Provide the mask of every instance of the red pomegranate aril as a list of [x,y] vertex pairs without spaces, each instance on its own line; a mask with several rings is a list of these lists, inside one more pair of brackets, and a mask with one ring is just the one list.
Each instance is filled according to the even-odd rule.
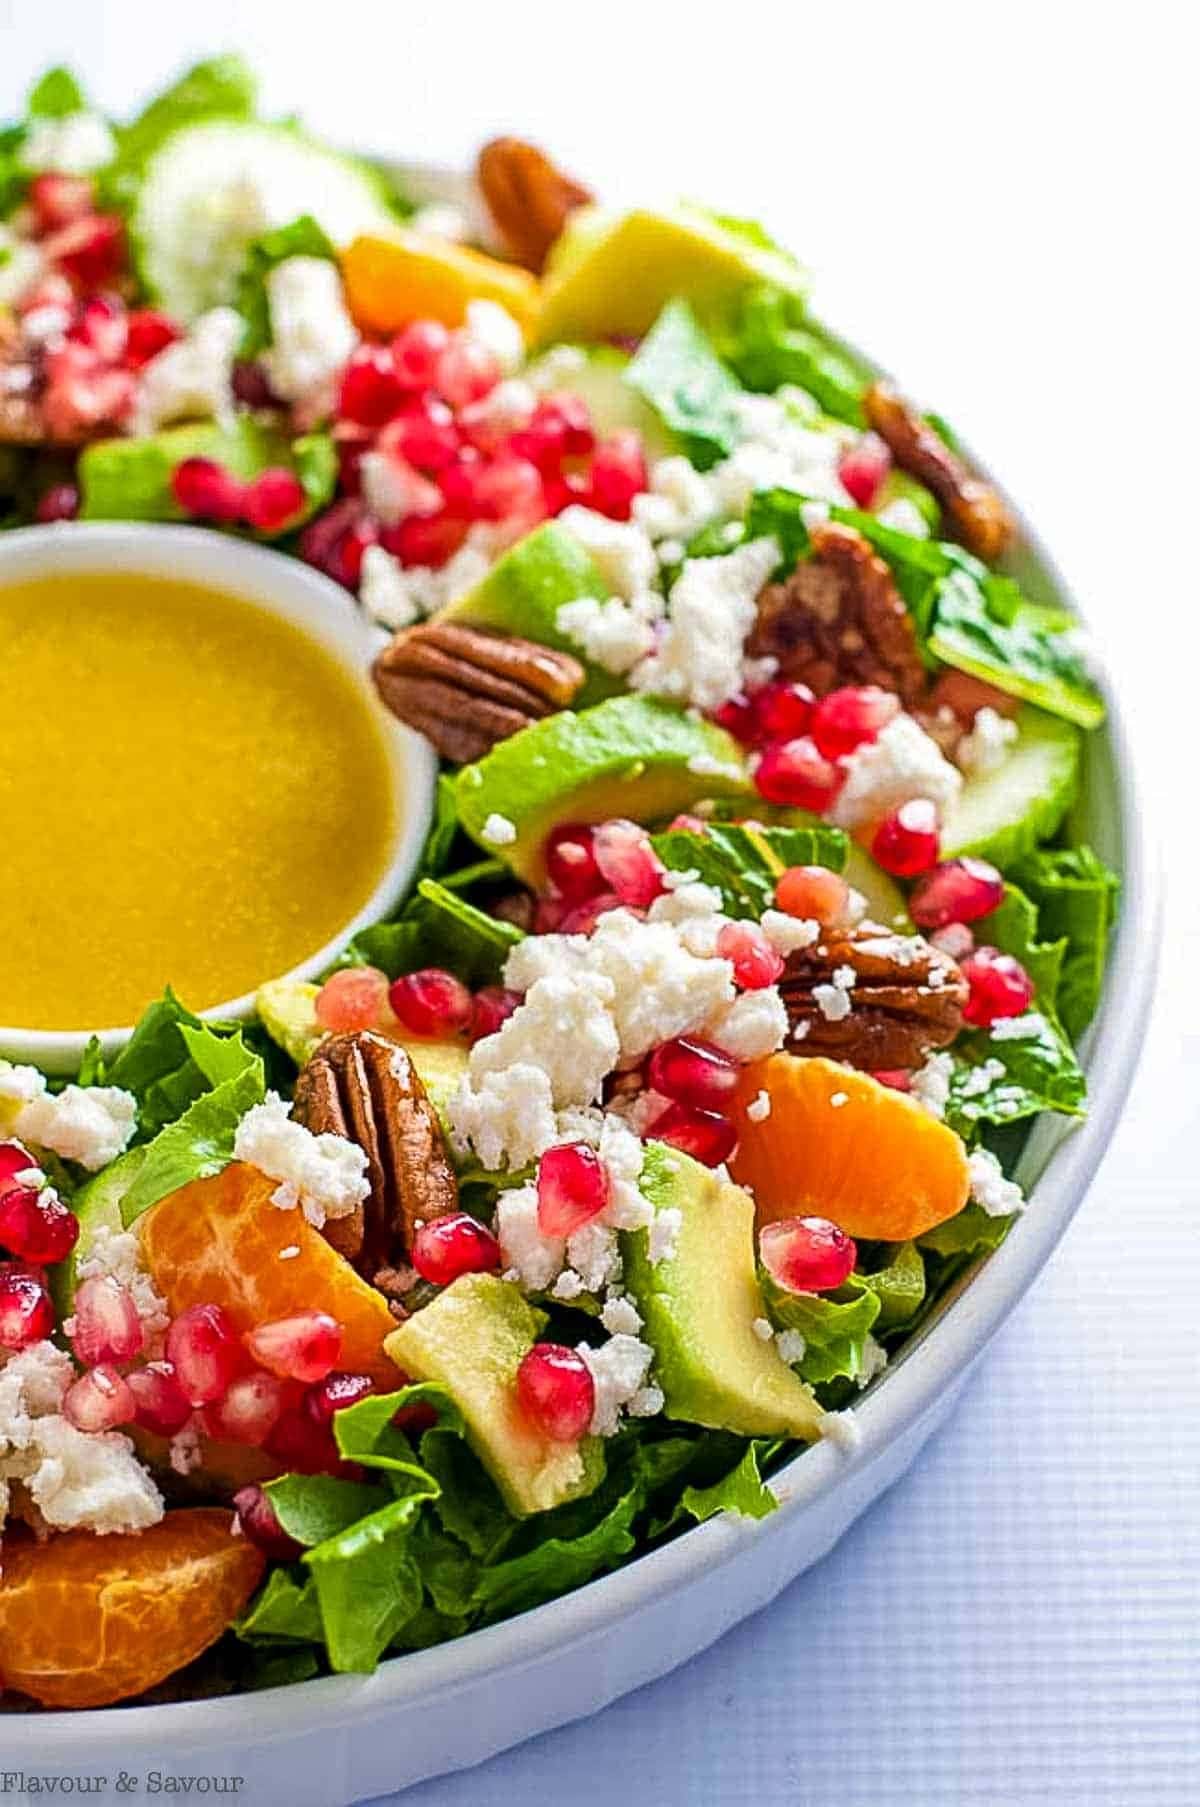
[[118,298],[97,294],[86,300],[69,332],[70,338],[94,351],[106,363],[117,363],[125,357],[128,339],[128,316],[123,304]]
[[76,519],[81,501],[76,485],[69,483],[54,484],[41,495],[34,511],[34,518],[40,525]]
[[931,932],[928,937],[931,944],[954,960],[960,963],[973,952],[976,944],[974,933],[965,923],[951,923]]
[[735,984],[742,990],[758,990],[774,984],[783,972],[785,961],[756,923],[738,921],[726,924],[719,932],[716,943],[716,954],[732,963]]
[[544,398],[538,402],[528,423],[513,434],[510,444],[513,451],[547,472],[556,472],[566,458],[584,456],[594,451],[595,435],[586,403],[578,396],[562,394]]
[[275,1376],[308,1384],[322,1380],[335,1368],[341,1352],[343,1336],[342,1327],[330,1314],[314,1310],[308,1310],[260,1325],[245,1335],[245,1345],[256,1362]]
[[134,377],[129,371],[104,367],[94,352],[77,342],[65,342],[47,351],[45,360],[46,386],[41,404],[50,436],[66,438],[90,432],[103,424],[119,424],[129,412],[134,398]]
[[272,467],[262,472],[245,487],[243,498],[243,517],[248,525],[260,532],[276,534],[296,519],[305,507],[307,498],[303,486],[295,473],[283,467]]
[[[153,307],[132,310],[127,317],[127,337],[124,362],[131,368],[140,369],[163,350],[182,336],[180,328],[165,314]],[[251,397],[241,392],[238,386],[238,372],[245,369],[260,370],[260,366],[243,364],[235,367],[234,386],[238,399],[250,405],[267,405],[271,397],[264,376],[262,380],[266,396]]]
[[1023,1015],[1033,1001],[1035,986],[1018,959],[989,946],[978,948],[961,963],[962,974],[968,985],[968,996],[963,1013],[966,1021],[977,1026],[989,1026],[999,1020]]
[[554,516],[570,505],[578,503],[587,504],[590,498],[590,480],[581,472],[565,470],[555,473],[546,473],[544,477],[544,497],[547,514]]
[[500,1245],[490,1231],[467,1213],[457,1212],[436,1218],[422,1225],[416,1232],[413,1243],[412,1264],[419,1276],[433,1284],[446,1286],[462,1274],[476,1272],[498,1272],[501,1265]]
[[906,1093],[911,1092],[912,1078],[912,1073],[905,1069],[887,1069],[875,1071],[872,1076],[877,1082],[891,1089]]
[[256,1446],[264,1444],[287,1406],[289,1395],[281,1380],[272,1373],[257,1371],[235,1377],[222,1396],[204,1408],[204,1425],[208,1434],[215,1439]]
[[754,783],[760,795],[770,802],[785,804],[820,813],[831,807],[844,781],[844,772],[821,755],[812,738],[806,736],[766,747],[754,773]]
[[818,750],[826,759],[835,760],[853,752],[857,747],[876,738],[881,730],[900,713],[901,705],[898,696],[877,686],[849,687],[833,690],[814,705],[810,733]]
[[876,830],[871,843],[872,856],[888,873],[898,877],[912,877],[928,871],[938,860],[940,828],[937,808],[929,799],[917,798],[904,803],[885,817]]
[[480,470],[474,482],[475,507],[480,518],[499,522],[513,515],[529,516],[541,509],[543,498],[542,480],[536,465],[522,457],[507,453],[502,453]]
[[398,372],[391,349],[378,345],[362,345],[354,352],[343,371],[336,410],[339,417],[366,426],[381,426],[396,416],[410,398],[410,388]]
[[155,1362],[131,1371],[125,1378],[135,1402],[135,1423],[160,1436],[171,1437],[181,1430],[191,1417],[193,1408],[179,1387],[169,1363]]
[[46,171],[33,177],[29,187],[29,200],[35,215],[35,227],[39,236],[52,232],[92,213],[95,202],[94,186],[90,178]]
[[307,562],[331,575],[337,563],[339,544],[349,530],[361,520],[363,513],[363,504],[357,497],[346,496],[319,514],[307,524],[300,538],[299,547],[300,556]]
[[601,916],[622,905],[622,899],[613,891],[601,891],[594,896],[581,902],[563,914],[558,923],[558,931],[564,934],[585,935],[591,934]]
[[110,1275],[98,1275],[83,1280],[76,1290],[73,1308],[74,1325],[69,1336],[75,1353],[84,1366],[128,1362],[142,1350],[145,1341],[144,1330],[133,1298],[128,1288]]
[[321,1428],[306,1412],[302,1404],[284,1410],[267,1436],[265,1448],[291,1471],[308,1474],[336,1472],[342,1462],[330,1426]]
[[604,879],[595,858],[593,828],[586,824],[567,823],[557,826],[547,838],[545,846],[545,865],[548,879],[562,897],[572,902],[579,901],[593,895],[604,887]]
[[105,1432],[133,1421],[136,1414],[136,1401],[124,1377],[112,1365],[102,1364],[86,1371],[66,1389],[62,1405],[63,1416],[78,1430],[89,1433]]
[[48,1337],[54,1329],[54,1310],[47,1288],[39,1276],[16,1262],[0,1263],[0,1350],[17,1351]]
[[382,543],[406,566],[442,568],[462,546],[471,525],[470,519],[460,513],[448,508],[437,514],[426,516],[412,516],[382,534]]
[[79,1220],[51,1188],[10,1188],[0,1194],[0,1245],[16,1257],[38,1267],[49,1266],[66,1259],[77,1242],[79,1234]]
[[459,410],[456,419],[456,427],[464,440],[483,455],[494,455],[506,449],[525,457],[531,456],[515,438],[527,427],[533,411],[532,391],[520,381],[502,382],[486,397]]
[[438,1413],[432,1405],[422,1400],[398,1408],[389,1422],[411,1438],[416,1438],[438,1423]]
[[652,1051],[646,1069],[646,1086],[675,1102],[706,1112],[719,1114],[726,1108],[738,1082],[738,1068],[733,1058],[712,1044],[695,1038],[681,1037],[661,1044]]
[[498,986],[483,987],[474,996],[471,1022],[468,1033],[472,1044],[496,1032],[521,1003],[521,994]]
[[416,469],[429,475],[435,475],[452,465],[461,452],[461,438],[450,409],[433,396],[422,400],[389,424],[381,433],[378,444],[381,451],[394,451]]
[[586,1143],[574,1142],[555,1146],[545,1151],[539,1159],[537,1174],[537,1216],[539,1229],[544,1236],[566,1238],[596,1218],[608,1205],[610,1194],[608,1175],[596,1151]]
[[781,911],[803,920],[816,921],[824,928],[835,928],[847,925],[850,912],[850,886],[839,874],[821,866],[798,866],[787,869],[779,878],[775,890],[775,905]]
[[636,909],[646,909],[664,890],[665,867],[653,848],[646,830],[632,821],[616,818],[598,826],[593,833],[592,850],[596,865],[604,881],[624,904]]
[[234,1494],[232,1503],[243,1535],[273,1561],[289,1562],[298,1558],[303,1552],[303,1546],[283,1530],[273,1505],[262,1487],[254,1483],[244,1487]]
[[590,472],[589,501],[594,509],[614,519],[629,520],[634,496],[646,489],[648,480],[640,435],[634,429],[621,429],[596,445]]
[[555,1442],[574,1442],[584,1435],[590,1425],[595,1405],[595,1387],[591,1372],[582,1356],[570,1347],[548,1343],[535,1343],[522,1360],[517,1372],[517,1396],[522,1411],[542,1434]]
[[236,522],[242,517],[247,486],[218,461],[203,457],[192,457],[183,460],[174,470],[171,480],[172,493],[179,507],[195,518],[225,524]]
[[708,1167],[716,1167],[733,1155],[737,1142],[737,1130],[729,1119],[716,1113],[698,1110],[680,1103],[672,1103],[649,1127],[647,1133],[654,1139],[670,1144]]
[[857,1256],[856,1243],[832,1221],[817,1216],[805,1217],[795,1216],[764,1225],[759,1234],[759,1253],[764,1266],[775,1282],[786,1291],[808,1293],[829,1291],[841,1286],[853,1270]]
[[463,331],[453,334],[436,359],[432,385],[452,408],[462,408],[480,400],[496,386],[501,376],[500,365],[494,354]]
[[812,691],[803,684],[779,681],[769,683],[753,694],[750,701],[754,739],[764,742],[793,740],[807,733],[813,716],[814,700]]
[[758,719],[753,700],[743,695],[738,695],[721,704],[714,713],[713,718],[718,725],[745,746],[756,744],[758,733]]
[[356,591],[359,585],[366,551],[379,541],[380,533],[374,522],[364,518],[349,527],[338,542],[329,569],[329,574],[346,589]]
[[47,259],[85,289],[94,289],[112,281],[124,268],[126,257],[125,227],[120,216],[113,214],[90,214],[70,222],[43,241],[42,250]]
[[221,1308],[210,1303],[187,1307],[171,1323],[166,1333],[165,1352],[182,1392],[193,1406],[207,1405],[220,1398],[245,1365],[244,1355],[234,1326]]
[[37,1161],[21,1142],[13,1140],[0,1141],[0,1195],[10,1183],[29,1184],[24,1175],[37,1175],[40,1171]]
[[[335,1413],[358,1402],[374,1392],[375,1386],[370,1376],[347,1371],[334,1371],[305,1389],[301,1406],[315,1427],[326,1431],[330,1428]],[[397,1385],[402,1384],[397,1376]]]
[[914,885],[909,901],[909,910],[914,922],[923,929],[942,928],[952,923],[969,923],[989,914],[999,906],[1004,897],[1004,882],[996,867],[970,855],[938,864]]
[[315,1001],[315,1012],[318,1022],[331,1032],[342,1033],[371,1028],[379,1021],[388,997],[389,981],[383,972],[373,967],[361,966],[344,968],[332,974],[322,987]]
[[391,351],[396,370],[404,382],[414,389],[427,389],[434,383],[438,361],[450,342],[450,332],[441,322],[430,319],[413,320],[392,340]]
[[843,487],[858,507],[867,511],[874,506],[891,469],[891,454],[886,444],[874,433],[866,432],[843,453],[838,465],[838,477]]
[[429,1039],[447,1039],[468,1029],[473,1013],[473,1003],[470,992],[453,974],[438,968],[427,968],[399,977],[390,987],[388,996],[391,1009],[403,1026],[412,1034]]

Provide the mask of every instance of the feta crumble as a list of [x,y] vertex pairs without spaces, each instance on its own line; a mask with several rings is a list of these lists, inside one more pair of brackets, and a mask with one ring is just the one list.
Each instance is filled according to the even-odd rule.
[[1021,1015],[998,1019],[991,1026],[989,1039],[995,1042],[1006,1042],[1039,1039],[1047,1028],[1046,1018],[1036,1011],[1029,1011]]
[[357,344],[359,335],[348,313],[338,264],[327,258],[296,255],[281,262],[268,273],[265,284],[272,339],[262,359],[272,391],[284,401],[324,406],[333,403],[333,381]]
[[578,1352],[591,1371],[595,1392],[594,1408],[590,1428],[591,1434],[605,1437],[613,1435],[619,1426],[623,1409],[642,1393],[653,1358],[653,1349],[634,1335],[617,1332],[596,1350],[585,1342],[578,1344]]
[[136,1126],[137,1104],[132,1094],[116,1087],[84,1087],[69,1085],[56,1095],[49,1092],[45,1077],[36,1068],[0,1061],[0,1118],[5,1134],[47,1149],[94,1172],[108,1165],[127,1147]]
[[788,1028],[787,1008],[776,985],[740,994],[724,1009],[710,1017],[705,1026],[705,1033],[714,1043],[736,1060],[743,1063],[762,1058],[782,1047]]
[[657,587],[659,572],[659,561],[650,538],[635,522],[620,522],[580,505],[571,505],[557,516],[558,526],[570,533],[591,556],[615,597],[631,602]]
[[536,1186],[526,1185],[521,1187],[502,1190],[497,1197],[494,1225],[506,1271],[514,1276],[522,1290],[535,1292],[548,1289],[562,1272],[567,1246],[563,1238],[544,1236],[538,1225]]
[[977,711],[970,732],[959,741],[955,751],[957,764],[972,777],[990,774],[1004,764],[1018,736],[1017,724],[989,706],[984,706]]
[[360,598],[368,613],[382,625],[393,630],[434,613],[475,586],[487,574],[500,548],[494,525],[481,522],[473,525],[461,547],[443,567],[403,567],[381,547],[368,548],[364,559]]
[[185,338],[168,345],[145,365],[141,373],[132,423],[135,434],[151,434],[164,425],[187,419],[213,419],[226,426],[233,422],[232,371],[244,332],[243,318],[231,307],[218,307],[198,317]]
[[682,1211],[673,1207],[664,1207],[656,1212],[648,1235],[648,1259],[652,1265],[658,1265],[661,1261],[673,1258],[676,1251],[679,1234],[682,1228]]
[[831,1023],[843,1022],[852,1012],[852,1000],[850,994],[856,983],[857,974],[853,966],[845,965],[835,969],[828,984],[815,985],[812,989],[813,999],[825,1020]]
[[51,172],[77,176],[90,174],[111,162],[116,154],[116,141],[107,121],[100,115],[82,110],[59,117],[43,117],[30,120],[18,153],[20,168],[29,173]]
[[382,626],[394,631],[412,624],[420,618],[421,611],[408,582],[408,575],[398,560],[381,546],[371,545],[364,552],[359,589],[360,601],[371,617]]
[[847,1410],[832,1412],[823,1412],[818,1419],[818,1428],[822,1438],[834,1444],[845,1454],[850,1455],[858,1448],[861,1441],[861,1429],[853,1413]]
[[764,1317],[758,1317],[753,1320],[752,1327],[755,1337],[764,1342],[770,1342],[775,1334],[770,1321]]
[[516,841],[517,831],[514,823],[508,818],[494,811],[486,818],[481,830],[481,839],[489,845],[499,847],[511,845]]
[[626,1295],[613,1295],[607,1300],[601,1313],[601,1322],[610,1335],[623,1334],[636,1337],[643,1326],[643,1321],[632,1301]]
[[466,330],[473,339],[492,354],[500,368],[503,377],[513,377],[525,361],[525,342],[522,330],[516,319],[501,304],[485,299],[475,299],[468,302],[466,310]]
[[913,1074],[910,1085],[910,1095],[932,1116],[939,1119],[944,1118],[950,1095],[950,1087],[954,1069],[954,1061],[950,1054],[942,1052],[929,1055],[923,1066]]
[[579,647],[590,662],[618,675],[629,672],[652,652],[656,639],[656,624],[665,612],[663,598],[656,592],[648,591],[635,599],[624,601],[615,596],[605,600],[583,596],[559,606],[555,617],[557,627]]
[[553,1103],[558,1106],[589,1104],[599,1097],[604,1078],[615,1066],[622,1048],[610,1009],[614,1002],[614,986],[605,975],[593,969],[547,974],[529,987],[523,1002],[495,1033],[475,1043],[469,1059],[468,1079],[474,1086],[486,1075],[521,1065],[538,1067],[548,1078]]
[[306,1220],[319,1229],[327,1220],[349,1216],[370,1192],[366,1153],[355,1141],[330,1133],[315,1134],[290,1117],[291,1105],[272,1092],[264,1102],[248,1111],[239,1124],[234,1138],[234,1156],[278,1182],[271,1201],[281,1209],[300,1207]]
[[86,1249],[77,1255],[76,1272],[78,1281],[99,1277],[112,1277],[130,1294],[149,1345],[164,1334],[170,1319],[169,1310],[141,1259],[141,1244],[135,1232],[117,1229],[102,1223],[96,1225]]
[[448,1114],[453,1140],[461,1154],[473,1149],[481,1166],[490,1171],[525,1167],[556,1140],[557,1127],[549,1077],[541,1066],[522,1060],[500,1070],[465,1077],[449,1103]]
[[749,1120],[755,1123],[759,1123],[768,1119],[771,1115],[772,1103],[769,1093],[764,1089],[760,1089],[753,1100],[746,1106],[746,1115]]
[[776,1349],[782,1360],[790,1366],[801,1361],[805,1355],[807,1347],[805,1337],[796,1329],[786,1329],[778,1332],[775,1337]]
[[781,558],[777,542],[769,537],[744,544],[723,557],[686,561],[671,593],[669,618],[655,651],[633,668],[630,677],[632,688],[677,698],[704,710],[712,710],[739,693],[743,686],[743,645],[755,621],[755,599]]
[[886,1368],[888,1361],[887,1349],[868,1331],[864,1341],[861,1369],[856,1379],[856,1383],[860,1390],[864,1389]]
[[769,907],[761,916],[760,927],[775,950],[785,958],[795,952],[805,950],[819,940],[821,932],[820,924],[814,920],[800,918]]
[[831,1108],[840,1108],[845,1106],[849,1101],[849,1095],[843,1091],[837,1091],[830,1096],[830,1104]]
[[987,1149],[979,1149],[969,1155],[968,1160],[972,1199],[990,1216],[1006,1216],[1021,1210],[1024,1204],[1024,1198],[1020,1187],[1005,1177],[996,1156]]
[[909,801],[919,798],[931,800],[944,818],[962,790],[963,776],[943,755],[934,739],[908,714],[899,714],[883,728],[875,740],[861,745],[844,759],[845,781],[828,815],[836,825],[850,830],[876,820]]

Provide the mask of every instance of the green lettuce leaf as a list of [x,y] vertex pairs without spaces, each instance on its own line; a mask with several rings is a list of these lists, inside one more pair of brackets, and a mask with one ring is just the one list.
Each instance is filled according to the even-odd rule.
[[43,74],[30,91],[26,104],[27,118],[60,119],[85,110],[87,103],[83,90],[72,72],[67,67],[57,66]]
[[213,458],[243,480],[250,480],[268,468],[281,466],[295,471],[305,491],[306,505],[301,514],[266,539],[292,532],[331,499],[336,481],[338,459],[328,434],[316,433],[296,439],[246,413],[229,428],[210,421],[171,427],[149,437],[97,440],[79,456],[80,518],[147,521],[180,521],[187,518],[175,500],[170,483],[177,466],[189,457]]
[[238,280],[234,306],[247,322],[241,349],[242,357],[253,358],[271,342],[272,334],[266,283],[268,275],[279,264],[295,256],[317,257],[337,262],[336,250],[321,226],[311,215],[304,214],[285,225],[260,236],[250,245],[245,266]]
[[1036,906],[1040,933],[1066,940],[1056,1002],[1065,1030],[1074,1039],[1081,1035],[1094,1014],[1103,981],[1109,939],[1114,925],[1121,880],[1089,847],[1084,844],[1076,848],[1039,850],[1021,862],[1011,876]]
[[521,928],[488,914],[437,880],[424,877],[398,919],[371,925],[354,936],[339,956],[337,966],[368,964],[380,968],[390,978],[431,965],[449,966],[472,986],[496,982],[510,949],[524,938]]
[[118,157],[104,184],[105,202],[129,205],[134,196],[140,175],[149,158],[171,134],[185,126],[216,118],[249,119],[255,115],[258,83],[246,63],[237,55],[224,55],[196,64],[149,104],[130,123],[118,130]]
[[885,1266],[868,1271],[855,1270],[847,1284],[853,1289],[871,1291],[879,1301],[879,1313],[872,1328],[880,1335],[909,1327],[925,1303],[927,1285],[924,1261],[916,1244],[910,1241],[891,1247]]
[[857,1382],[865,1373],[866,1339],[880,1315],[881,1299],[869,1286],[849,1284],[828,1294],[794,1293],[781,1288],[763,1267],[758,1274],[770,1321],[779,1329],[799,1331],[806,1345],[802,1358],[792,1366],[802,1379],[815,1385],[843,1379]]
[[919,1238],[919,1247],[942,1258],[975,1257],[997,1247],[1014,1221],[1013,1217],[991,1216],[977,1204],[971,1203],[955,1216],[947,1220]]
[[390,1495],[383,1487],[321,1474],[303,1475],[290,1474],[266,1483],[265,1489],[282,1529],[307,1549],[336,1536],[363,1517],[371,1515],[388,1503]]
[[758,919],[773,903],[775,883],[782,872],[792,865],[820,864],[840,871],[847,858],[847,837],[838,829],[776,827],[754,828],[713,821],[703,833],[673,829],[651,837],[653,847],[667,867],[676,871],[695,871],[702,881],[720,890],[724,912],[734,917]]
[[[138,1102],[137,1140],[147,1140],[180,1116],[187,1106],[215,1083],[208,1076],[222,1057],[210,1051],[210,1042],[236,1040],[240,1032],[238,1023],[205,1022],[185,1008],[168,987],[163,996],[147,1007],[123,1049],[107,1064],[94,1050],[79,1083],[115,1085],[134,1094]],[[222,1071],[219,1077],[228,1078],[231,1072]]]
[[778,1502],[760,1474],[761,1443],[750,1442],[738,1463],[725,1477],[705,1487],[689,1486],[683,1491],[675,1516],[676,1520],[690,1518],[700,1524],[723,1510],[748,1518],[761,1519],[775,1510]]
[[290,1641],[318,1643],[322,1641],[322,1622],[314,1579],[297,1568],[271,1568],[265,1583],[233,1628],[239,1637],[248,1642],[272,1644]]
[[719,349],[742,383],[753,391],[774,391],[784,384],[795,384],[810,393],[825,414],[859,428],[866,426],[861,399],[871,379],[870,369],[807,314],[800,299],[784,290],[762,285],[744,298],[739,312],[719,341]]
[[303,1559],[315,1583],[323,1636],[332,1669],[339,1672],[370,1672],[395,1636],[422,1605],[423,1582],[410,1545],[426,1495],[418,1493],[395,1499],[308,1551]]
[[626,383],[645,398],[665,425],[677,437],[692,463],[703,471],[731,452],[741,435],[735,402],[742,388],[725,367],[684,299],[669,301],[623,374]]
[[178,1119],[166,1125],[146,1146],[146,1153],[133,1182],[121,1199],[122,1222],[128,1228],[146,1209],[183,1185],[219,1173],[233,1158],[234,1137],[241,1118],[265,1097],[265,1072],[262,1058],[246,1046],[240,1035],[222,1039],[204,1026],[179,1025],[188,1054],[211,1088],[200,1093]]

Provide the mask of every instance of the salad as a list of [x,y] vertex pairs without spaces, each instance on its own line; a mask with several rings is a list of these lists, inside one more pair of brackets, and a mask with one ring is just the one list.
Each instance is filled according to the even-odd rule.
[[265,974],[252,1019],[214,1022],[167,986],[111,1059],[94,1044],[69,1080],[0,1061],[0,1672],[6,1704],[69,1708],[248,1689],[371,1667],[560,1596],[718,1512],[769,1515],[773,1467],[822,1437],[853,1450],[856,1400],[1023,1208],[1012,1170],[1034,1119],[1086,1110],[1077,1044],[1098,1002],[1119,881],[1071,829],[1084,738],[1105,715],[1074,621],[1011,575],[1019,528],[940,418],[917,409],[820,322],[801,266],[758,225],[693,206],[615,213],[523,139],[489,143],[459,204],[422,203],[386,171],[258,114],[250,73],[227,57],[197,66],[125,125],[101,117],[67,71],[45,75],[0,141],[0,524],[181,520],[267,542],[323,571],[378,629],[377,692],[441,757],[434,818],[412,894],[350,942],[319,985]]

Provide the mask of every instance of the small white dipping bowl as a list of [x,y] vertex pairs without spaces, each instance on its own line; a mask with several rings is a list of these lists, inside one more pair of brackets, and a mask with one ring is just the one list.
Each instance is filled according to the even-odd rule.
[[[126,573],[210,587],[287,619],[336,660],[360,689],[365,704],[380,724],[389,755],[397,830],[387,867],[371,895],[333,937],[285,975],[263,972],[263,982],[280,976],[310,980],[321,973],[350,935],[383,915],[398,901],[413,873],[429,827],[437,763],[428,742],[395,720],[380,704],[370,678],[370,663],[381,639],[346,592],[300,560],[205,529],[181,526],[98,522],[61,524],[0,534],[0,586],[73,573]],[[46,1031],[0,1026],[0,1057],[37,1066],[52,1075],[74,1072],[90,1037],[97,1034],[106,1055],[116,1050],[129,1036],[132,1026],[82,1025],[77,1030]],[[244,1018],[254,1010],[253,991],[201,1012],[208,1017]]]

